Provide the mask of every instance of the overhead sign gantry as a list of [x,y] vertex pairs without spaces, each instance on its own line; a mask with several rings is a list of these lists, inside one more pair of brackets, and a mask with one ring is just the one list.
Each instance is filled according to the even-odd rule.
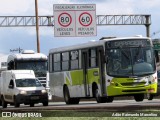
[[[115,25],[145,25],[146,29],[146,36],[150,37],[150,31],[151,19],[151,15],[139,14],[133,14],[131,15],[96,15],[96,22],[97,26]],[[0,27],[28,27],[35,26],[36,24],[36,17],[34,16],[0,16]],[[54,16],[39,16],[39,26],[54,26]]]

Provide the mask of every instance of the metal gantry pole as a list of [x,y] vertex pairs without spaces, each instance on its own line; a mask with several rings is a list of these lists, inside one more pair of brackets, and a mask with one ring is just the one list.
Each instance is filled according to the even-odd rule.
[[145,24],[146,28],[146,36],[149,37],[150,37],[150,25],[151,21],[150,20],[150,16],[148,15],[144,16],[146,17],[146,26]]
[[38,5],[37,0],[35,0],[35,7],[36,21],[36,29],[37,43],[37,53],[40,53],[40,47],[39,34],[39,27],[38,14]]

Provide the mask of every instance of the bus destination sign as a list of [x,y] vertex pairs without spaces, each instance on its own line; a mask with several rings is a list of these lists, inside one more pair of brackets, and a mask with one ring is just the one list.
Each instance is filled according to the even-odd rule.
[[147,40],[124,40],[126,41],[122,40],[118,40],[118,41],[107,42],[107,46],[110,47],[121,47],[134,46],[145,46],[150,45],[149,41],[148,43]]

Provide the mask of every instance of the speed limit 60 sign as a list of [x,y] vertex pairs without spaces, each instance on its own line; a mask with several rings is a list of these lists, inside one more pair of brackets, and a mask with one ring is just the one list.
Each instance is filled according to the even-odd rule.
[[95,16],[94,11],[86,11],[88,12],[84,11],[77,11],[77,16],[80,16],[75,20],[78,21],[76,27],[77,25],[76,30],[77,37],[78,36],[92,36],[96,35],[96,30],[97,32],[96,27],[96,19],[95,21],[96,15]]
[[74,36],[83,36],[81,37],[90,36],[94,36],[97,34],[96,21],[96,8],[95,4],[61,4],[57,4],[53,6],[54,8],[54,26],[54,35],[58,37],[69,36],[67,37]]
[[79,17],[79,23],[83,26],[89,26],[92,22],[92,18],[91,14],[87,12],[84,12],[80,14]]

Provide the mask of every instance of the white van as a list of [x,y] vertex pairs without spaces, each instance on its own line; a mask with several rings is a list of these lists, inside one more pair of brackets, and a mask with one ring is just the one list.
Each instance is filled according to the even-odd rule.
[[24,103],[25,105],[29,104],[32,108],[33,107],[35,103],[43,103],[43,106],[48,106],[48,94],[44,87],[42,85],[36,77],[35,79],[35,75],[33,70],[9,70],[7,71],[3,71],[1,75],[0,88],[0,92],[1,98],[0,96],[2,103],[2,107],[5,108],[6,108],[8,103],[15,106],[15,107],[19,107],[20,105],[20,104]]

